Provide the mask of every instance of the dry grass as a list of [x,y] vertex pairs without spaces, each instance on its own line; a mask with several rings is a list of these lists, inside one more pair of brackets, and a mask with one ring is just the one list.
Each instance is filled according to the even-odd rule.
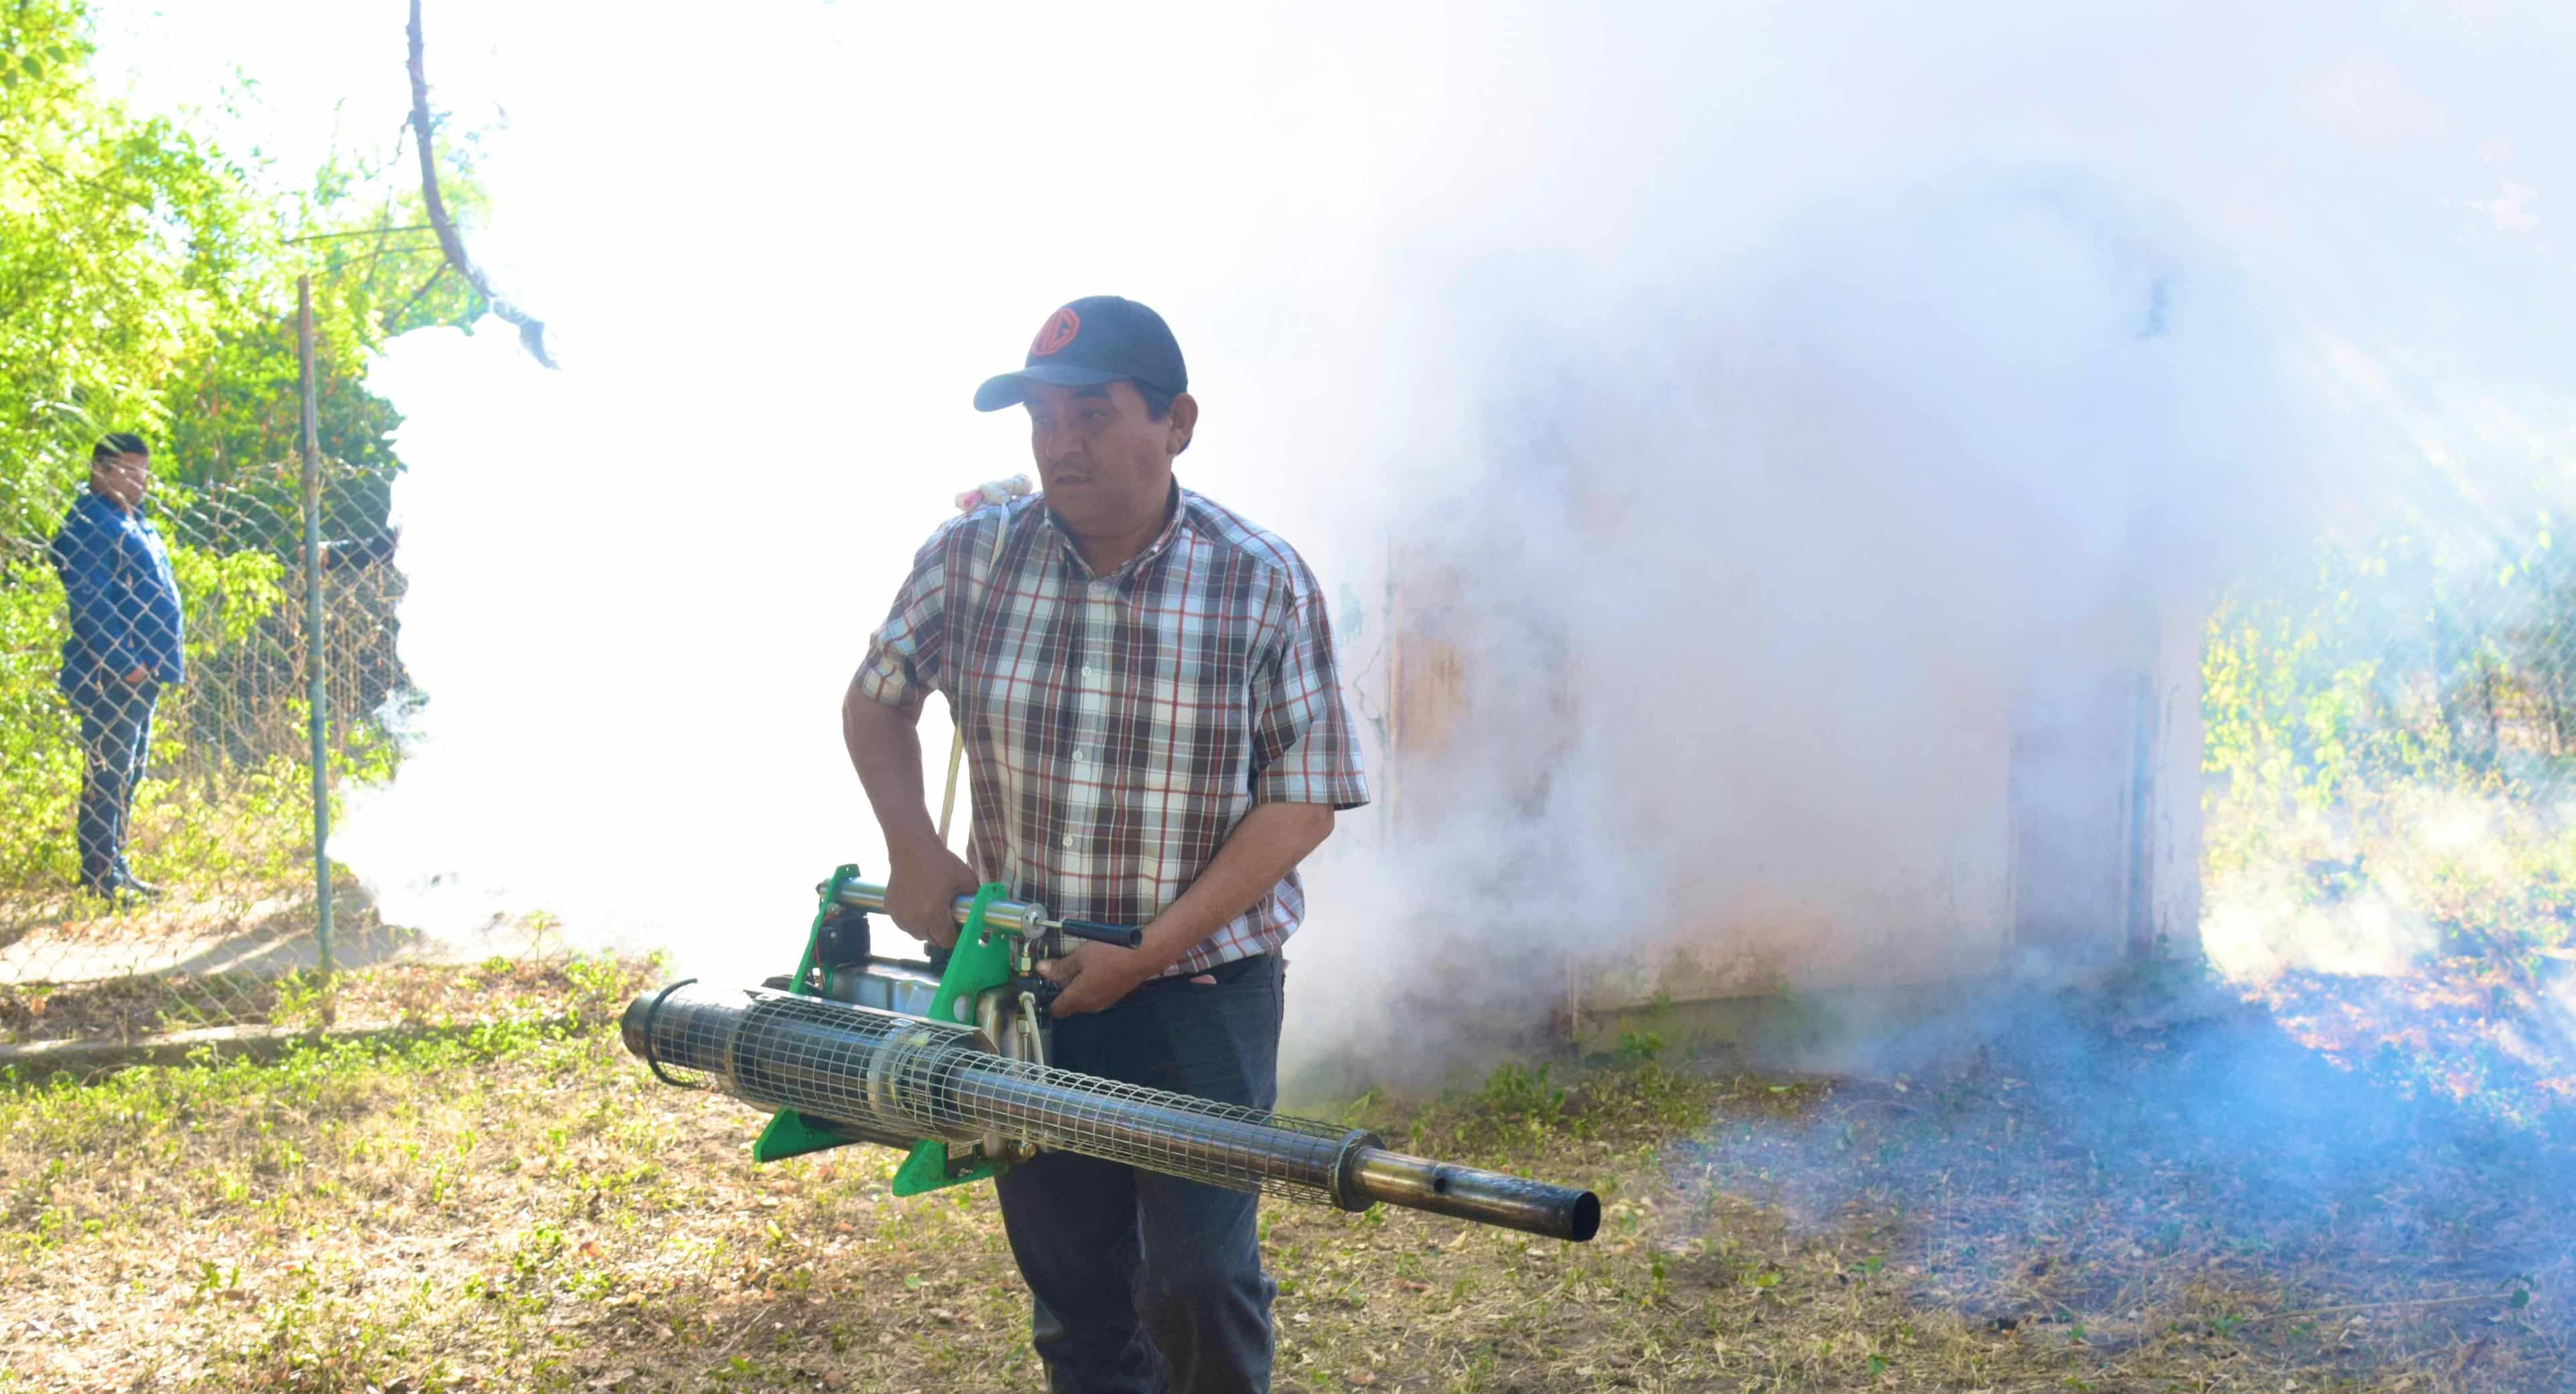
[[[1750,1076],[1634,1043],[1626,1059],[1499,1070],[1479,1091],[1413,1107],[1365,1098],[1351,1107],[1415,1149],[1597,1187],[1608,1207],[1600,1239],[1572,1247],[1395,1211],[1352,1217],[1285,1205],[1265,1210],[1266,1249],[1278,1280],[1283,1390],[2555,1390],[2570,1387],[2568,1135],[2527,1080],[2492,1075],[2472,1098],[2421,1086],[2441,1067],[2377,1074],[2232,1006],[2071,1022],[2042,1002],[1999,1011],[1982,1056],[1876,1083]],[[578,986],[559,1017],[496,1025],[471,1037],[314,1049],[277,1064],[131,1070],[90,1085],[19,1086],[4,1098],[7,1226],[0,1271],[0,1390],[336,1390],[813,1388],[900,1391],[1040,1388],[989,1187],[898,1201],[886,1194],[893,1154],[854,1148],[755,1169],[744,1152],[759,1119],[736,1103],[655,1084],[603,1026],[623,987],[605,976]]]
[[463,1024],[549,1018],[563,1011],[601,975],[633,982],[643,970],[641,964],[570,956],[525,960],[494,958],[473,966],[410,961],[336,973],[326,982],[311,970],[118,978],[78,984],[0,984],[0,1039],[12,1044],[56,1040],[130,1042],[203,1025],[270,1027],[299,1031],[335,1028],[343,1032],[453,1029]]

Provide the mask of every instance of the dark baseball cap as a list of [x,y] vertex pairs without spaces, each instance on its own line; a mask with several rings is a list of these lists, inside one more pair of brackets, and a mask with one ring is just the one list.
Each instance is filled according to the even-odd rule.
[[1128,379],[1174,396],[1187,390],[1187,375],[1181,351],[1164,320],[1148,306],[1116,296],[1091,296],[1069,302],[1051,313],[1030,344],[1023,369],[991,377],[980,386],[973,402],[979,411],[994,411],[1025,401],[1031,382],[1066,387],[1095,386]]

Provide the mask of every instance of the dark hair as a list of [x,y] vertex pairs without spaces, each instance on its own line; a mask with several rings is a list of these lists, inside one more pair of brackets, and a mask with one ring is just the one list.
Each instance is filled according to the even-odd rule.
[[124,454],[149,455],[149,446],[139,434],[118,432],[106,435],[94,447],[92,457],[93,465],[104,463]]

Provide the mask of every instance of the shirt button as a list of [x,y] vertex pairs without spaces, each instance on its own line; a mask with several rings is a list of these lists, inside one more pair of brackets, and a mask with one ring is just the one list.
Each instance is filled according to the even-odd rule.
[[1062,839],[1062,847],[1067,850],[1071,850],[1074,846],[1075,840],[1072,836],[1068,835]]

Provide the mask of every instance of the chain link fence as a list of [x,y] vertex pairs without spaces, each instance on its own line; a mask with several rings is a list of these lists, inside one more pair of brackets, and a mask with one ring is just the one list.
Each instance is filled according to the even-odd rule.
[[[153,1039],[197,1028],[412,1024],[473,1019],[500,978],[561,977],[566,958],[540,918],[528,922],[510,962],[450,963],[438,944],[379,920],[356,878],[331,866],[328,927],[314,859],[313,628],[318,625],[324,727],[322,784],[335,805],[353,786],[391,779],[401,756],[383,715],[412,698],[396,644],[405,578],[388,512],[395,465],[319,464],[319,577],[307,578],[302,467],[291,459],[179,482],[188,462],[155,460],[147,516],[157,547],[107,498],[77,496],[55,540],[0,539],[0,951],[0,1045]],[[181,645],[149,599],[156,551],[165,556],[185,614]]]

